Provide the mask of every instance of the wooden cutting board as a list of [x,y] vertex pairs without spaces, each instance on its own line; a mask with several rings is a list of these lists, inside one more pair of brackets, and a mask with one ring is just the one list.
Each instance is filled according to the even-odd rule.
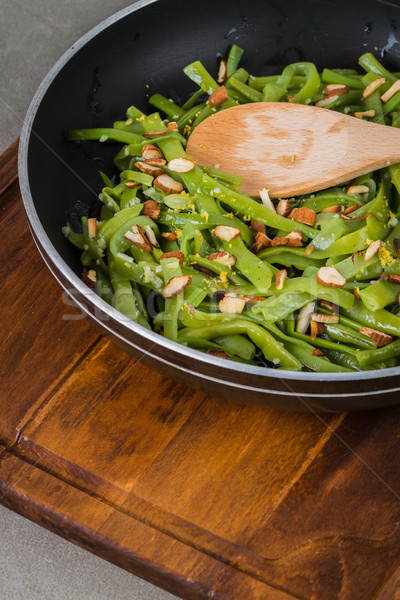
[[185,599],[244,600],[391,600],[400,599],[400,408],[361,413],[326,415],[284,413],[222,400],[173,382],[133,360],[93,330],[66,301],[35,248],[29,232],[17,185],[15,144],[0,158],[1,301],[0,452],[0,495],[1,503],[69,540]]

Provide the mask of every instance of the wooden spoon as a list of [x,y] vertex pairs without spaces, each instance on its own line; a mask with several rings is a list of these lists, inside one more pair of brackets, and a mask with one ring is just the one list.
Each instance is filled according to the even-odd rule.
[[243,177],[240,189],[251,195],[258,196],[261,189],[267,188],[271,197],[290,197],[319,190],[343,183],[365,173],[381,168],[400,161],[400,129],[377,124],[319,107],[287,103],[261,102],[235,106],[216,113],[198,125],[189,138],[187,148],[188,156],[200,165],[217,168]]

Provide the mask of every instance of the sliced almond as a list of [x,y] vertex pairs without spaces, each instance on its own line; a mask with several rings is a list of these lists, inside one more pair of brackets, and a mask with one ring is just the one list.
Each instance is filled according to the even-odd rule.
[[311,321],[315,321],[319,323],[338,323],[339,321],[339,315],[335,314],[313,313],[311,315]]
[[144,228],[145,233],[147,238],[152,246],[158,248],[160,247],[154,231],[150,225],[146,225]]
[[373,329],[368,327],[361,327],[360,332],[369,337],[375,341],[378,347],[384,346],[390,343],[393,338],[389,335],[379,331]]
[[246,303],[246,299],[242,298],[234,297],[226,294],[218,304],[218,307],[221,313],[241,314]]
[[171,298],[176,296],[180,294],[188,287],[192,280],[192,277],[187,275],[184,275],[171,278],[163,289],[162,294],[164,298]]
[[82,282],[86,284],[89,288],[93,289],[95,287],[97,280],[97,274],[95,270],[94,269],[90,269],[84,268],[82,274]]
[[164,158],[160,158],[156,157],[157,158],[153,158],[147,159],[145,164],[148,165],[159,167],[162,167],[166,165],[166,161]]
[[225,59],[221,59],[220,63],[219,64],[219,69],[218,74],[217,83],[221,85],[222,84],[226,81],[227,77],[227,62]]
[[374,109],[369,109],[371,110],[361,111],[357,111],[351,114],[354,116],[354,117],[362,119],[363,118],[371,118],[375,116],[376,112],[376,110]]
[[265,297],[253,295],[246,295],[242,297],[246,300],[246,303],[256,303],[261,302],[265,300]]
[[368,247],[365,252],[364,259],[366,262],[370,260],[379,250],[381,246],[381,240],[376,240],[371,243]]
[[217,252],[210,255],[209,256],[208,258],[213,261],[217,262],[225,266],[229,266],[230,267],[235,265],[237,259],[234,255],[230,255],[228,252],[222,251],[221,252]]
[[290,232],[284,237],[289,240],[300,240],[300,242],[303,238],[303,233],[297,230],[294,230]]
[[340,217],[344,220],[351,220],[356,219],[356,218],[355,214],[354,216],[350,216],[345,214],[340,214]]
[[266,225],[256,220],[252,219],[251,222],[251,229],[255,232],[257,233],[260,232],[265,234],[266,232]]
[[381,97],[381,102],[385,103],[399,91],[400,91],[400,80],[399,80],[394,83],[391,86]]
[[317,272],[316,277],[319,282],[323,285],[327,287],[342,287],[346,284],[346,280],[335,267],[320,267]]
[[323,92],[326,97],[338,96],[342,94],[347,93],[349,92],[349,88],[344,84],[329,84],[324,87]]
[[125,181],[127,182],[124,182],[125,187],[129,189],[133,189],[137,187],[141,186],[141,184],[137,182],[129,181]]
[[312,254],[313,250],[314,252],[314,247],[313,245],[309,245],[305,250],[305,254],[308,255]]
[[285,237],[276,237],[271,240],[271,247],[274,247],[283,245],[285,246],[289,244],[289,240]]
[[298,208],[293,208],[289,215],[289,218],[298,222],[312,226],[314,226],[316,218],[316,212],[306,207],[302,207]]
[[151,165],[145,162],[140,162],[138,161],[134,163],[135,167],[136,167],[141,171],[151,175],[155,177],[162,174],[163,170],[159,167]]
[[285,217],[289,214],[290,210],[290,205],[289,200],[285,199],[280,199],[276,207],[276,213],[280,215]]
[[168,169],[173,172],[181,173],[185,173],[190,171],[194,168],[195,164],[190,160],[186,158],[182,157],[183,158],[176,158],[169,161],[167,165]]
[[159,219],[161,207],[159,203],[155,201],[151,200],[148,200],[143,203],[143,207],[141,213],[142,215],[147,216],[152,219],[155,220]]
[[312,355],[317,356],[324,356],[324,354],[320,349],[316,348],[310,351],[311,356]]
[[177,237],[178,237],[176,232],[162,232],[161,234],[161,238],[162,237],[168,241],[173,241],[177,239]]
[[276,274],[276,289],[278,290],[282,290],[284,286],[285,281],[287,277],[287,273],[286,269],[281,269],[283,270],[279,270]]
[[152,144],[147,144],[141,149],[141,154],[144,159],[144,160],[156,158],[164,158],[162,153],[160,149],[156,146]]
[[154,183],[154,186],[167,193],[167,194],[180,193],[183,191],[184,187],[182,183],[177,181],[165,173],[161,175],[157,176],[153,183]]
[[315,307],[315,301],[312,301],[303,306],[299,313],[296,325],[296,332],[298,333],[305,334],[307,331],[311,321],[311,315],[314,311]]
[[390,282],[398,284],[400,284],[400,276],[395,274],[390,274],[388,278]]
[[230,359],[231,357],[224,349],[220,348],[212,348],[207,350],[207,354],[211,355],[212,356],[224,359]]
[[124,234],[124,238],[142,249],[147,252],[151,252],[151,247],[145,236],[143,231],[140,226],[135,224],[132,228],[132,230],[129,230]]
[[386,83],[386,78],[382,77],[381,77],[372,82],[368,85],[366,87],[363,91],[363,98],[367,98],[369,96],[381,86],[385,83]]
[[88,224],[88,236],[91,238],[96,238],[97,232],[97,219],[95,218],[88,218],[87,222]]
[[169,134],[171,132],[167,129],[161,131],[142,133],[141,135],[144,137],[148,137],[148,138],[161,136]]
[[300,239],[296,238],[297,239],[289,239],[287,245],[289,247],[302,247],[302,242]]
[[268,189],[264,188],[259,192],[262,203],[266,208],[272,212],[276,212],[276,209],[269,196]]
[[235,227],[223,225],[219,225],[212,230],[215,236],[222,241],[228,242],[239,237],[241,233],[240,229]]
[[370,189],[368,186],[364,185],[353,185],[355,186],[350,186],[347,191],[347,195],[348,195],[360,194],[369,193]]
[[320,107],[325,107],[333,103],[338,99],[340,94],[334,94],[336,95],[331,95],[319,100],[316,103],[315,101],[315,106]]
[[360,207],[359,203],[354,205],[350,206],[344,210],[343,214],[346,215],[347,215],[359,209]]
[[171,258],[176,258],[180,261],[178,262],[181,263],[184,261],[185,257],[183,253],[179,251],[169,251],[171,252],[164,253],[161,255],[159,260],[161,261],[162,259]]
[[315,340],[316,337],[322,335],[324,332],[324,324],[313,320],[311,320],[310,327],[310,334],[311,340]]
[[336,205],[332,205],[327,207],[322,210],[321,209],[321,213],[339,213],[344,212],[344,208],[343,205],[337,204]]
[[324,300],[320,300],[320,306],[329,310],[333,313],[338,314],[339,310],[337,305],[336,305],[331,302]]
[[209,277],[214,277],[215,275],[215,273],[209,269],[207,269],[207,268],[197,264],[192,264],[193,268],[198,271]]
[[169,131],[178,131],[179,129],[177,123],[173,121],[172,121],[167,124],[167,126]]
[[210,95],[208,101],[209,105],[213,108],[215,108],[219,106],[228,100],[228,96],[226,88],[223,86],[221,86]]

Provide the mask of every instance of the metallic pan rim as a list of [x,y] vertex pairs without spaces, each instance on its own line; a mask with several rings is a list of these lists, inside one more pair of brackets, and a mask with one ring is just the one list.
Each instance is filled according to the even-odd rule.
[[[20,186],[23,201],[35,242],[47,265],[55,277],[54,268],[63,273],[71,289],[76,289],[93,305],[96,315],[104,314],[105,319],[97,319],[103,328],[105,320],[121,320],[121,314],[106,303],[85,285],[60,256],[48,237],[39,219],[30,190],[28,171],[28,151],[30,136],[34,134],[32,127],[38,109],[44,96],[55,78],[70,59],[87,43],[104,30],[128,15],[158,0],[139,0],[137,3],[118,12],[105,20],[84,35],[65,52],[44,78],[31,102],[24,121],[20,138],[18,166]],[[282,371],[235,363],[214,357],[215,365],[221,367],[225,374],[229,371],[257,376],[266,386],[269,378],[285,380],[292,382],[339,382],[363,380],[376,380],[393,377],[400,375],[400,367],[379,370],[344,373],[317,373]],[[183,354],[197,364],[210,365],[207,355],[196,350],[184,347],[163,337],[163,346],[170,351]],[[157,345],[160,343],[160,336],[143,328],[133,322],[124,322],[124,327],[140,338],[145,336]],[[196,370],[196,375],[209,380],[213,378]],[[169,365],[168,361],[157,355],[158,360]],[[134,345],[131,340],[123,338],[129,345]],[[59,281],[63,288],[68,292],[65,284]],[[314,394],[303,393],[304,396],[314,396]],[[319,396],[330,397],[322,392]],[[256,387],[258,392],[262,391],[262,387]],[[282,393],[290,394],[288,389]],[[92,320],[97,318],[92,313]],[[264,388],[266,393],[272,392]],[[339,391],[337,396],[343,395]]]

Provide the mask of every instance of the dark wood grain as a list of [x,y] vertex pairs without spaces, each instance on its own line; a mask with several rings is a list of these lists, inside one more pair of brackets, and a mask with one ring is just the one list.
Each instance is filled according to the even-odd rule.
[[74,313],[40,259],[29,234],[16,183],[14,147],[0,163],[6,184],[0,199],[0,230],[2,237],[0,268],[3,301],[0,311],[2,325],[0,389],[0,502],[77,544],[183,598],[198,600],[392,600],[397,598],[400,581],[400,407],[360,414],[324,416],[280,412],[227,401],[190,389],[134,361],[91,329],[86,321],[64,318]]
[[11,185],[17,181],[18,176],[17,172],[18,154],[18,140],[16,140],[3,154],[1,157],[0,175],[0,208],[4,200],[4,194]]

